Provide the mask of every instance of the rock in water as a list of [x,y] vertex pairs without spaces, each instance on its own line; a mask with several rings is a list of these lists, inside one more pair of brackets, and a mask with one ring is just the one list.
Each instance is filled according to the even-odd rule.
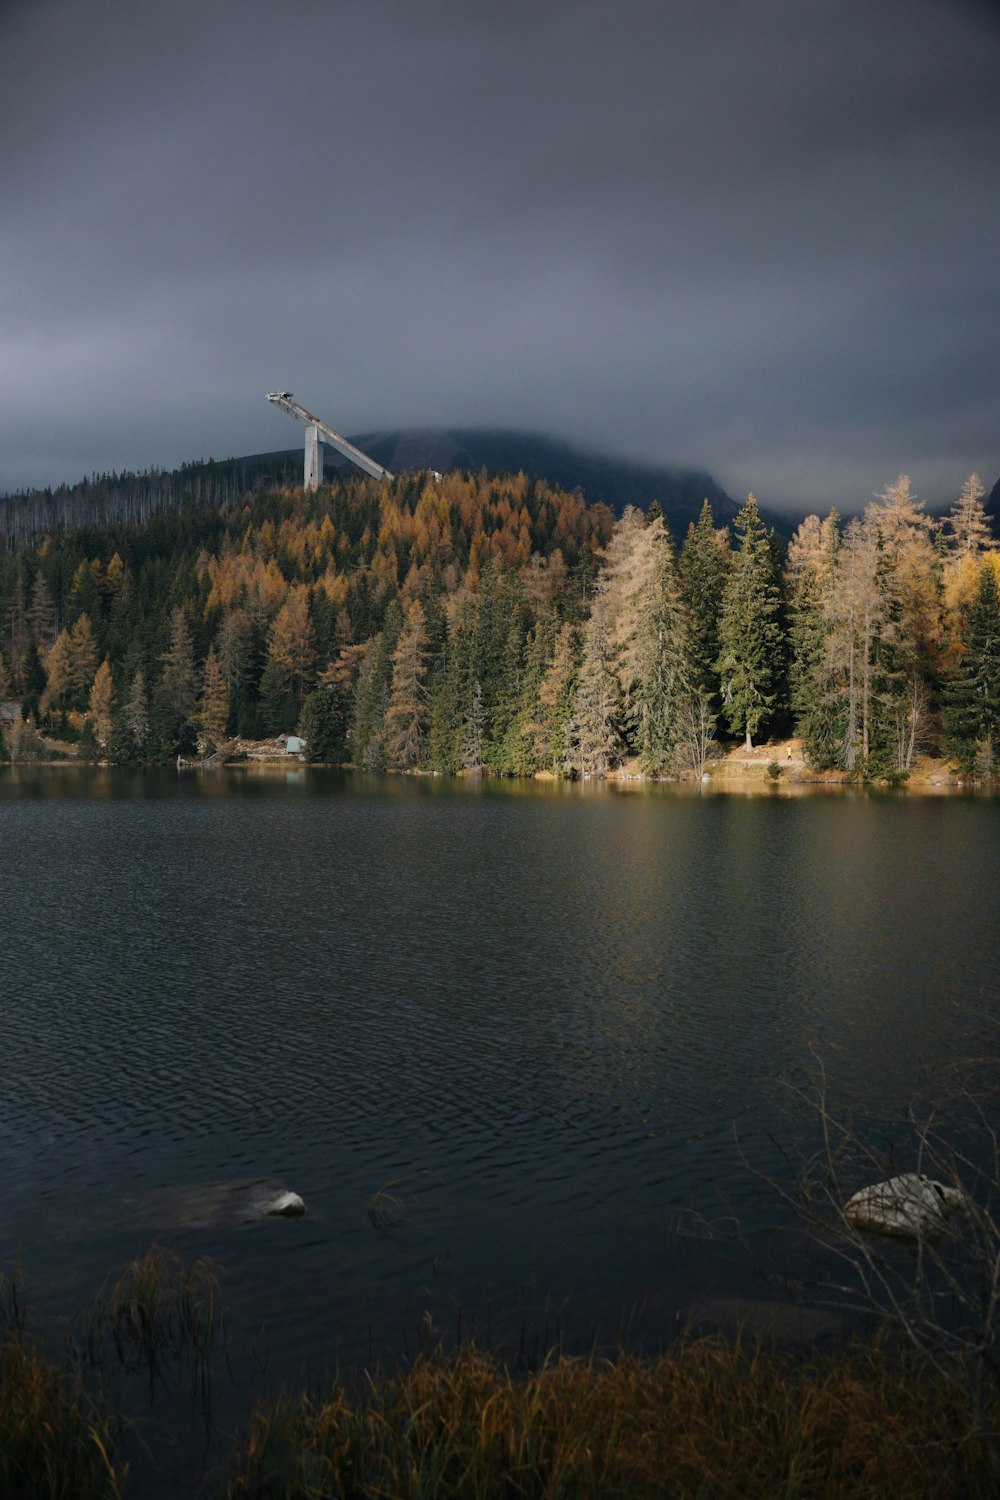
[[962,1202],[962,1192],[920,1174],[908,1173],[870,1186],[859,1191],[845,1204],[844,1217],[855,1227],[898,1237],[917,1238],[926,1233],[938,1232],[943,1228],[945,1217]]
[[291,1217],[304,1215],[306,1208],[305,1202],[299,1195],[291,1191],[285,1191],[278,1194],[264,1205],[263,1210],[267,1215]]
[[121,1227],[133,1230],[139,1225],[156,1230],[226,1230],[242,1226],[262,1225],[271,1216],[301,1216],[307,1207],[300,1196],[289,1191],[281,1179],[256,1179],[233,1179],[157,1189],[124,1201],[117,1221]]

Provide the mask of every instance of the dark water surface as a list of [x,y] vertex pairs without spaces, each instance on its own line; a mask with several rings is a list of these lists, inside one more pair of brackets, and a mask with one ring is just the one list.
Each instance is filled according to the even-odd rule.
[[[219,1262],[233,1350],[256,1349],[267,1381],[412,1348],[421,1328],[525,1324],[659,1344],[691,1307],[751,1291],[756,1270],[731,1231],[733,1218],[781,1258],[782,1214],[742,1165],[733,1136],[762,1168],[779,1162],[772,1140],[811,1139],[780,1084],[822,1054],[836,1105],[897,1112],[933,1069],[970,1046],[978,1012],[997,1008],[1000,801],[968,798],[736,796],[377,779],[308,772],[253,776],[0,771],[0,1268],[20,1256],[34,1301],[51,1316],[80,1306],[108,1273],[154,1240]],[[292,1186],[309,1204],[304,1220],[231,1224],[206,1185],[262,1178]],[[682,1233],[699,1213],[717,1225],[712,1241]]]

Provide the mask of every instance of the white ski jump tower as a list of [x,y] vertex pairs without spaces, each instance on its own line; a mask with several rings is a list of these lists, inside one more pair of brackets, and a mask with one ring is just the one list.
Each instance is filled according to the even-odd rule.
[[392,472],[381,466],[294,400],[290,392],[275,392],[267,394],[267,400],[276,404],[291,415],[305,424],[304,475],[304,488],[307,492],[317,490],[322,481],[323,471],[323,445],[329,444],[368,474],[381,479],[393,479]]

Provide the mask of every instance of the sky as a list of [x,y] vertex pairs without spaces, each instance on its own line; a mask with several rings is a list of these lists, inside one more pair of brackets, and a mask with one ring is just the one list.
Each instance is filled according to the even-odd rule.
[[0,0],[0,493],[119,470],[294,447],[303,431],[264,399],[284,388],[344,434],[399,427],[525,427],[640,461],[705,468],[738,500],[750,489],[775,510],[858,509],[902,471],[930,504],[951,500],[974,469],[990,489],[1000,470],[1000,18],[983,0],[332,0]]

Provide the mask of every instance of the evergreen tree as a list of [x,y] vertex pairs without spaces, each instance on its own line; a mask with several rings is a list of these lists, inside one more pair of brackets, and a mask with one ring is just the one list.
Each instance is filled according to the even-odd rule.
[[484,767],[484,746],[486,730],[486,716],[481,685],[477,677],[471,685],[465,713],[462,718],[459,748],[459,769],[477,774],[481,773]]
[[565,622],[556,635],[551,659],[539,687],[539,719],[536,731],[536,754],[539,765],[557,775],[570,775],[578,759],[578,742],[577,723],[574,714],[581,649],[580,630],[573,623]]
[[454,644],[450,639],[445,642],[429,678],[428,689],[428,764],[432,769],[447,774],[454,774],[459,768],[459,762],[456,732],[458,696],[456,689],[456,674],[454,668]]
[[[29,713],[37,715],[40,709],[40,700],[46,685],[46,673],[36,645],[32,641],[24,651],[21,666],[20,682],[22,701],[22,711],[26,718]],[[15,687],[17,684],[17,674],[12,670],[11,674]]]
[[366,770],[383,770],[386,766],[386,713],[388,706],[395,649],[402,627],[402,613],[397,601],[393,601],[386,613],[385,629],[366,643],[358,674],[350,735],[351,754],[355,764]]
[[331,685],[321,683],[304,700],[298,726],[298,734],[304,739],[306,759],[311,763],[338,764],[347,758],[348,713],[344,696]]
[[132,680],[129,696],[122,712],[123,719],[140,757],[144,756],[149,730],[149,714],[144,671],[140,668],[136,671]]
[[682,600],[673,543],[661,520],[648,527],[654,543],[653,568],[638,599],[636,682],[631,694],[638,709],[636,747],[644,774],[660,775],[670,768],[680,732],[682,714],[696,683],[687,609]]
[[114,558],[108,569],[108,581],[112,584],[106,636],[108,655],[114,665],[123,662],[136,640],[138,629],[135,582],[131,571],[123,566],[113,568]]
[[170,615],[170,643],[162,658],[161,688],[163,704],[169,709],[178,730],[192,720],[196,712],[197,688],[191,637],[184,609],[177,606]]
[[309,761],[336,764],[344,763],[350,755],[348,739],[355,686],[365,648],[344,643],[338,650],[335,658],[321,674],[316,689],[305,699],[299,723],[299,732],[306,742],[306,756]]
[[56,633],[56,613],[50,589],[43,573],[40,569],[36,576],[32,591],[31,602],[27,614],[27,624],[31,639],[41,652],[47,651],[54,641]]
[[543,713],[540,697],[541,685],[552,653],[555,625],[553,617],[549,615],[539,620],[527,643],[517,708],[506,734],[503,752],[503,768],[509,774],[517,776],[532,775],[547,763],[539,752],[540,729]]
[[624,747],[621,729],[621,699],[606,597],[599,593],[585,631],[583,657],[579,672],[574,709],[578,739],[576,750],[577,767],[582,774],[602,777],[620,763]]
[[275,657],[269,655],[261,678],[258,717],[259,725],[265,737],[273,737],[291,731],[297,722],[301,710],[296,695],[289,682],[287,673]]
[[525,643],[522,602],[518,597],[510,615],[499,665],[493,684],[493,696],[489,740],[484,750],[484,763],[493,774],[512,774],[514,770],[511,758],[512,747],[517,737],[515,725],[521,701],[523,686],[523,663]]
[[679,556],[679,571],[683,598],[690,616],[692,673],[698,685],[716,698],[719,692],[717,661],[719,654],[719,623],[726,580],[731,562],[727,531],[717,532],[709,500],[705,499],[696,525],[691,523]]
[[161,657],[162,668],[161,676],[152,693],[149,710],[149,727],[147,750],[150,759],[159,764],[177,755],[193,753],[196,748],[194,719],[197,709],[197,687],[191,637],[184,609],[178,605],[171,611],[169,647]]
[[949,748],[969,771],[979,769],[983,774],[996,775],[997,754],[1000,749],[1000,591],[995,570],[987,564],[982,569],[978,588],[968,613],[963,649],[959,665],[945,689],[945,734]]
[[752,750],[752,737],[767,725],[776,707],[783,670],[784,645],[780,620],[782,597],[772,547],[762,523],[755,497],[751,494],[736,519],[737,547],[725,587],[719,627],[720,650],[717,667],[721,685],[723,712],[732,733],[744,732],[746,748]]
[[149,715],[143,670],[138,669],[134,675],[127,699],[119,704],[118,709],[113,718],[108,747],[109,758],[114,765],[141,765],[147,757],[149,733]]
[[831,606],[836,576],[840,536],[838,515],[833,511],[822,523],[817,515],[808,517],[797,530],[788,548],[786,579],[789,600],[790,694],[796,729],[801,738],[806,759],[816,767],[829,767],[838,764],[842,755],[843,720],[833,656]]

